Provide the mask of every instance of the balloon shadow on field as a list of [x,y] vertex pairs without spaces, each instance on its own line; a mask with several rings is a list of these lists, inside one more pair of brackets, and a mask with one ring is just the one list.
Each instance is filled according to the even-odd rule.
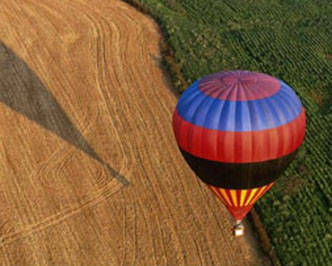
[[16,56],[14,52],[6,46],[0,40],[0,101],[15,111],[20,113],[41,126],[52,132],[70,144],[74,146],[102,164],[108,171],[111,175],[124,185],[128,185],[129,181],[117,171],[111,167],[102,159],[95,152],[69,118],[53,96],[43,84],[38,77],[28,66],[24,61]]

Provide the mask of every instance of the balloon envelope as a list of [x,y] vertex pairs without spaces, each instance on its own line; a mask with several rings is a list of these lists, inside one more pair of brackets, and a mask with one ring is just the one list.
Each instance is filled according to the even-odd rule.
[[[193,170],[223,201],[227,207],[241,207],[252,206],[254,202],[268,190],[276,179],[285,169],[294,157],[304,138],[305,132],[305,111],[299,99],[293,90],[284,82],[268,75],[261,73],[246,71],[226,71],[207,76],[193,83],[182,95],[179,100],[173,116],[173,128],[179,148],[187,162]],[[244,212],[236,218],[242,217]]]

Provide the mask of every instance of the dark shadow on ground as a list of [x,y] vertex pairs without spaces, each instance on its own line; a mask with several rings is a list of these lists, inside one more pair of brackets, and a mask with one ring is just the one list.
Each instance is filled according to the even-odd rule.
[[43,84],[38,77],[27,65],[24,61],[17,57],[13,51],[7,47],[0,41],[0,101],[9,107],[13,110],[22,114],[32,121],[52,132],[70,144],[89,155],[92,158],[104,165],[112,176],[116,178],[120,182],[125,185],[129,184],[128,180],[100,158],[71,121],[64,111],[50,92]]

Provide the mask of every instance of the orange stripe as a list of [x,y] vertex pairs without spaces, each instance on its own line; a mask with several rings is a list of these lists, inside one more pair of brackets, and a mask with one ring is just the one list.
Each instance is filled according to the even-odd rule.
[[248,190],[241,190],[240,202],[240,206],[243,206],[246,194]]
[[232,204],[232,206],[235,206],[234,200],[233,200],[231,192],[230,194],[230,189],[225,189],[225,192],[230,200]]
[[257,194],[253,199],[251,202],[251,204],[254,204],[261,196],[265,190],[266,186],[262,186],[264,187],[259,188],[259,192]]
[[230,190],[230,194],[233,202],[234,204],[234,206],[238,206],[237,197],[236,190]]
[[208,186],[217,197],[221,200],[224,205],[226,205],[226,203],[221,194],[219,190],[219,188],[212,186]]
[[220,188],[216,188],[218,192],[218,194],[222,202],[226,207],[227,205],[227,204],[225,200],[222,195],[220,190],[222,189]]
[[[260,197],[262,197],[274,184],[274,182],[273,182],[268,185],[266,187],[262,193],[261,193]],[[259,199],[258,197],[257,201]]]
[[269,184],[267,190],[269,190],[274,184],[274,182],[273,182]]
[[253,188],[255,189],[252,189],[248,198],[245,203],[245,207],[247,204],[248,206],[250,202],[254,195],[256,194],[257,188]]
[[224,189],[220,189],[220,191],[224,199],[228,204],[230,206],[232,206],[232,204],[229,198],[228,197],[228,196]]

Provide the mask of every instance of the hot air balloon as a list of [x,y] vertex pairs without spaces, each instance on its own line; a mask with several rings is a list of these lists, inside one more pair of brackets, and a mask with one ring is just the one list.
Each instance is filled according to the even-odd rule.
[[259,198],[263,196],[273,185],[278,177],[295,157],[297,151],[304,139],[306,123],[305,110],[295,92],[283,81],[263,73],[235,70],[237,71],[225,71],[206,76],[194,82],[180,97],[173,115],[173,129],[178,146],[185,160],[196,174],[219,198],[229,211],[236,221],[233,231],[235,235],[242,235],[244,228],[241,222]]

